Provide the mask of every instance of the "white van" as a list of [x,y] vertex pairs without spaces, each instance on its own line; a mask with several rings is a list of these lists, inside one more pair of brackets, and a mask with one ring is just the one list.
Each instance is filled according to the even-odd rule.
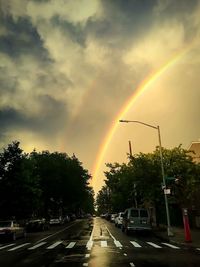
[[123,216],[122,227],[122,231],[127,233],[127,234],[131,231],[148,231],[152,230],[150,219],[150,215],[147,209],[141,208],[130,208],[126,209]]

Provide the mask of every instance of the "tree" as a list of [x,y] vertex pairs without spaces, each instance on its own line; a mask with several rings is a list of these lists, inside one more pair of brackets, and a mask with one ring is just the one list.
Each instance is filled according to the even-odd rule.
[[94,194],[89,184],[89,180],[91,177],[86,169],[84,169],[81,162],[74,156],[70,157],[65,153],[60,153],[56,152],[52,153],[48,151],[36,152],[36,150],[29,154],[23,152],[18,141],[15,141],[0,153],[0,203],[1,217],[4,218],[10,217],[25,218],[33,216],[48,217],[51,215],[61,215],[65,212],[74,212],[79,213],[84,211],[87,212],[93,212]]
[[0,154],[0,201],[1,217],[10,217],[15,216],[21,218],[25,216],[29,216],[37,205],[41,192],[38,186],[38,182],[32,174],[32,171],[34,167],[28,159],[26,154],[24,154],[22,150],[19,146],[19,142],[15,141],[11,144],[9,144],[7,148],[2,151],[4,152]]
[[[133,157],[129,157],[129,162],[126,164],[113,163],[115,164],[108,163],[107,166],[109,170],[105,172],[106,179],[105,183],[109,192],[110,210],[113,211],[120,211],[130,206],[151,207],[157,210],[158,218],[164,223],[165,212],[164,195],[162,188],[162,178],[160,156],[159,148],[156,148],[155,152],[146,154],[142,153],[137,154]],[[183,149],[179,146],[172,149],[163,149],[163,160],[167,186],[171,189],[172,194],[168,196],[170,208],[176,209],[186,207],[190,209],[195,206],[200,206],[199,203],[198,193],[200,188],[200,165],[195,164],[192,160],[187,151]],[[106,188],[103,188],[98,195],[98,202],[100,209],[103,202],[103,197],[106,197],[104,193]],[[166,177],[172,177],[169,179]]]

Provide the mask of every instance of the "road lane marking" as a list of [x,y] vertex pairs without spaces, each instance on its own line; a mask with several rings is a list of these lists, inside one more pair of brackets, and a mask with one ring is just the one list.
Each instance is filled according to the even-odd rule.
[[75,222],[69,226],[64,228],[65,229],[63,229],[48,236],[42,239],[37,241],[36,243],[38,243],[47,239],[57,234],[62,232],[71,227],[80,222],[78,221],[76,222]]
[[73,248],[75,246],[76,242],[70,242],[66,248],[69,249]]
[[83,266],[88,266],[88,263],[83,263]]
[[155,248],[162,248],[162,247],[152,242],[145,242],[148,244],[154,247]]
[[130,241],[131,244],[135,247],[141,248],[141,244],[140,246],[137,242],[133,241]]
[[101,241],[101,247],[107,247],[107,241]]
[[45,249],[53,249],[54,248],[63,242],[64,241],[58,241],[56,242],[50,246]]
[[93,227],[89,241],[88,241],[86,246],[88,250],[92,250],[91,249],[93,245],[93,240],[92,242],[93,238],[94,230],[94,224]]
[[14,243],[0,247],[0,251],[1,250],[8,247],[15,245],[15,243]]
[[90,256],[90,254],[86,254],[85,257],[85,258],[89,258]]
[[32,250],[37,248],[45,244],[47,242],[42,242],[40,243],[39,243],[29,248],[28,249],[28,250]]
[[93,245],[93,242],[94,241],[90,240],[88,241],[86,246],[88,250],[92,250],[91,249]]
[[177,249],[181,249],[180,248],[171,244],[167,243],[161,243],[171,248]]
[[124,256],[127,256],[126,252],[125,254],[124,252]]
[[117,247],[121,248],[122,246],[122,245],[119,241],[115,240],[114,241],[114,242],[116,246]]
[[131,262],[130,265],[131,267],[135,267],[135,264]]
[[121,243],[115,239],[115,238],[111,233],[107,227],[106,225],[106,228],[108,232],[113,240],[117,248],[118,247],[121,249],[123,247]]
[[18,246],[10,249],[7,251],[13,251],[25,246],[29,245],[31,243],[25,243],[23,244]]

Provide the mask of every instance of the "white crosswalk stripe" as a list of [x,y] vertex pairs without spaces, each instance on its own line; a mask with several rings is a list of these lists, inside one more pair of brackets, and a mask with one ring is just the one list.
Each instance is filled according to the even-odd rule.
[[117,248],[118,247],[122,247],[122,245],[119,241],[115,240],[114,241],[114,242]]
[[[63,240],[59,240],[51,244],[49,244],[45,241],[38,243],[25,243],[18,245],[15,243],[13,243],[5,245],[1,245],[0,247],[0,251],[4,249],[8,251],[13,251],[17,250],[21,248],[24,248],[28,250],[34,250],[38,248],[42,249],[46,249],[50,250],[55,248],[61,244],[63,244]],[[85,242],[75,241],[72,242],[68,241],[68,245],[65,246],[66,249],[72,249],[77,245],[85,246],[88,250],[91,250],[94,244],[101,247],[102,248],[106,248],[114,245],[115,246],[120,249],[122,249],[124,245],[122,241],[114,240],[103,240],[98,241],[94,240],[89,240]],[[164,242],[160,242],[156,243],[148,241],[142,240],[130,240],[132,241],[128,241],[132,244],[133,247],[138,248],[148,248],[147,244],[151,247],[159,249],[163,249],[167,247],[173,249],[180,249],[182,248],[176,245]],[[195,247],[196,251],[200,251],[200,248],[196,248]]]
[[16,244],[14,243],[0,247],[0,251],[1,250],[8,247],[13,246]]
[[130,241],[131,244],[135,247],[141,248],[141,245],[134,241]]
[[148,244],[154,247],[155,248],[162,248],[162,247],[152,242],[145,242]]
[[70,242],[66,248],[69,249],[73,248],[75,246],[76,242]]
[[23,244],[22,244],[13,248],[9,249],[8,251],[13,251],[28,245],[31,243],[25,243]]
[[39,243],[27,249],[29,250],[33,250],[45,244],[46,244],[46,242],[43,242]]
[[168,243],[161,243],[171,248],[175,249],[179,249],[181,248]]
[[52,249],[56,247],[64,241],[58,241],[53,244],[47,247],[47,249]]
[[91,249],[93,245],[93,242],[94,241],[90,240],[88,241],[86,246],[88,250],[92,250]]
[[107,247],[107,241],[101,241],[101,247]]

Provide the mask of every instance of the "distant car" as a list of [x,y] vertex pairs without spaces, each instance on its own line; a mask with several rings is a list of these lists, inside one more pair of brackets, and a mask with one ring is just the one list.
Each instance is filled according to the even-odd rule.
[[117,227],[121,227],[122,226],[123,216],[124,212],[119,212],[117,216],[115,218],[115,226]]
[[76,215],[72,213],[73,214],[68,215],[70,216],[70,220],[72,221],[76,220]]
[[115,221],[115,219],[117,215],[116,213],[112,214],[111,215],[110,220],[113,224]]
[[33,219],[29,220],[26,224],[26,229],[28,232],[37,231],[43,231],[49,229],[49,222],[44,218],[40,219]]
[[13,240],[13,241],[20,237],[24,237],[26,236],[26,232],[24,227],[20,226],[20,224],[14,220],[8,220],[4,221],[0,221],[0,238],[7,238]]
[[70,218],[67,214],[63,219],[63,222],[66,223],[70,222]]
[[62,225],[64,223],[62,218],[54,218],[50,219],[50,223],[49,221],[50,225]]
[[110,213],[106,213],[105,215],[105,219],[109,221],[111,218],[111,214]]

